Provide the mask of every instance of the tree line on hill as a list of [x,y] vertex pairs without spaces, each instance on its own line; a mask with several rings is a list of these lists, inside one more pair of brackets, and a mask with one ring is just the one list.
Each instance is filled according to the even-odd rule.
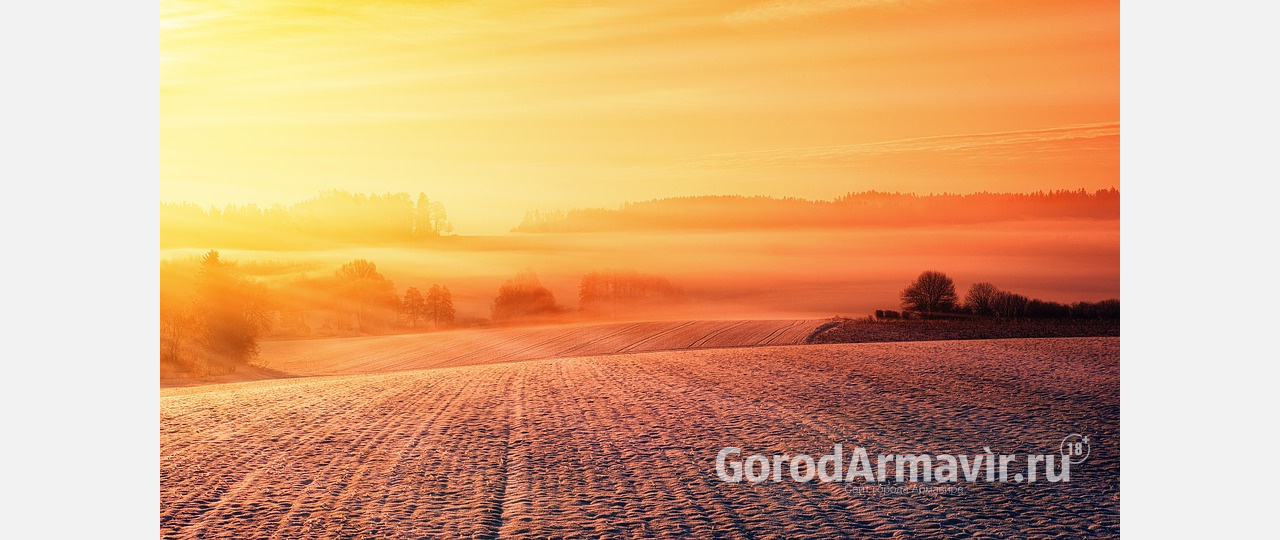
[[254,204],[204,208],[190,203],[163,203],[160,208],[162,248],[192,247],[213,245],[245,249],[271,248],[275,249],[328,244],[369,244],[419,241],[449,235],[453,230],[444,206],[421,193],[414,199],[407,193],[363,194],[332,190],[288,207],[277,205],[265,207]]
[[850,193],[832,200],[816,200],[754,196],[703,196],[666,198],[624,204],[615,209],[592,208],[563,211],[530,211],[513,231],[536,233],[687,229],[738,229],[743,230],[803,228],[908,226],[938,224],[964,224],[1033,219],[1119,219],[1119,190],[1111,189],[1091,192],[1081,189],[1030,193],[918,194],[874,192]]
[[[360,258],[343,264],[329,276],[254,279],[243,270],[250,269],[260,276],[278,269],[267,263],[248,263],[243,266],[223,259],[217,250],[210,250],[194,264],[171,260],[161,264],[160,353],[162,376],[230,374],[257,356],[259,341],[265,337],[304,337],[353,335],[446,329],[456,326],[458,319],[450,288],[435,283],[424,290],[411,285],[400,295],[392,281],[379,272],[375,263]],[[583,275],[577,312],[557,303],[553,293],[528,269],[502,283],[490,307],[491,323],[506,324],[559,320],[573,313],[588,317],[624,317],[633,310],[674,302],[679,292],[665,279],[628,270],[600,270]],[[293,265],[283,265],[283,271],[298,271]]]
[[[343,264],[329,275],[317,277],[270,277],[271,272],[297,272],[298,267],[260,262],[241,265],[226,261],[213,249],[191,265],[169,260],[161,264],[160,353],[162,376],[228,374],[256,357],[261,338],[351,335],[446,329],[456,326],[458,318],[449,288],[435,283],[424,289],[408,286],[402,294],[369,260],[357,259]],[[560,304],[532,270],[523,270],[500,285],[489,307],[490,323],[505,324],[561,321],[567,317],[612,318],[632,316],[679,301],[682,293],[665,278],[625,269],[592,270],[580,278],[576,311]],[[877,319],[982,317],[1005,320],[1028,319],[1119,319],[1119,300],[1063,303],[1034,299],[983,282],[973,284],[962,301],[957,294],[954,282],[947,274],[933,270],[921,273],[900,295],[903,312],[877,310]],[[250,277],[244,270],[269,277],[261,280]]]
[[179,260],[161,264],[160,347],[162,372],[205,375],[229,373],[257,356],[259,339],[267,336],[286,337],[326,336],[384,332],[405,329],[443,329],[454,325],[455,312],[449,288],[432,284],[425,297],[417,287],[409,287],[401,298],[392,282],[380,273],[375,264],[361,258],[341,265],[331,276],[260,280],[249,277],[238,264],[225,261],[216,250],[210,250],[193,268]]
[[1070,304],[1031,298],[1014,292],[1002,290],[988,282],[979,282],[971,285],[963,300],[958,297],[954,282],[947,274],[929,269],[923,272],[906,288],[900,293],[902,312],[887,310],[876,310],[876,319],[889,319],[908,318],[913,314],[925,318],[945,318],[966,315],[1010,320],[1019,319],[1103,319],[1112,320],[1120,318],[1120,303],[1118,299],[1108,299],[1096,302],[1079,301]]

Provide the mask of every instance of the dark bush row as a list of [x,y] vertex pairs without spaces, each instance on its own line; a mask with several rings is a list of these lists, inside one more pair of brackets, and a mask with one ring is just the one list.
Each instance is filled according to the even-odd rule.
[[903,311],[877,310],[874,318],[882,320],[908,318],[912,312],[923,318],[955,318],[968,316],[991,317],[1003,319],[1089,319],[1118,320],[1120,316],[1120,304],[1118,299],[1109,299],[1096,302],[1077,302],[1069,304],[1032,298],[1019,294],[1002,290],[987,282],[974,283],[962,301],[957,297],[953,280],[946,274],[936,271],[924,271],[914,282],[901,292]]

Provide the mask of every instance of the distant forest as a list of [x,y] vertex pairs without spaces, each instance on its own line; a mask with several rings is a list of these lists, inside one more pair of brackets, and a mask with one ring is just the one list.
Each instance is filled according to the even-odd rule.
[[288,207],[277,205],[266,207],[253,204],[206,208],[190,203],[165,203],[161,205],[161,248],[204,247],[214,245],[227,249],[276,249],[319,245],[403,243],[449,235],[453,229],[443,205],[420,192],[415,200],[408,193],[364,194],[333,190]]
[[761,229],[912,226],[946,224],[960,224],[1043,219],[1118,219],[1120,214],[1120,191],[1112,189],[1089,192],[1085,190],[1020,193],[931,194],[925,195],[868,191],[848,194],[833,200],[734,196],[707,196],[667,198],[624,204],[616,209],[599,208],[527,213],[515,232],[541,233],[681,229]]

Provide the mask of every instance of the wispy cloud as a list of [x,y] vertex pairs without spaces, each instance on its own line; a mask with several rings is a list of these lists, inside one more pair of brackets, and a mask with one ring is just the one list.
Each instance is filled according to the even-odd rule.
[[711,154],[693,158],[694,166],[717,167],[766,166],[799,162],[820,162],[845,161],[862,157],[925,152],[934,153],[982,152],[990,154],[994,151],[1020,147],[1018,154],[1068,142],[1075,143],[1118,136],[1120,131],[1119,121],[1072,125],[1040,129],[933,136],[846,145],[789,148],[746,152]]
[[890,6],[900,4],[908,0],[782,0],[755,4],[737,11],[725,17],[726,22],[735,26],[747,26],[772,22],[789,21],[813,17],[833,12],[864,8]]

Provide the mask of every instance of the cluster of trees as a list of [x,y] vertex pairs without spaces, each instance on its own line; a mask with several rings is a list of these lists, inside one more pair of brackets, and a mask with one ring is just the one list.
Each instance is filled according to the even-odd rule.
[[765,229],[815,227],[867,227],[978,223],[1032,219],[1119,219],[1119,191],[1114,189],[1091,192],[1081,189],[1030,193],[993,193],[921,195],[872,191],[847,194],[834,200],[733,196],[708,196],[668,198],[625,204],[615,209],[578,209],[567,211],[529,212],[514,230],[518,232],[579,232],[666,229]]
[[[676,300],[680,293],[666,278],[641,273],[628,269],[595,270],[582,277],[579,286],[579,312],[585,315],[600,317],[615,317],[624,316],[645,308],[664,305]],[[500,323],[512,322],[520,320],[546,320],[568,312],[568,308],[558,304],[551,290],[543,285],[531,270],[526,269],[507,281],[500,287],[491,307],[492,321]]]
[[160,316],[160,344],[161,366],[174,370],[209,374],[228,373],[257,355],[259,337],[270,329],[272,307],[265,289],[260,284],[241,275],[233,264],[224,262],[217,251],[210,251],[202,257],[194,278],[193,290],[189,296],[180,297],[162,290]]
[[176,261],[161,265],[160,343],[162,371],[203,375],[230,373],[257,356],[259,339],[268,335],[301,337],[314,334],[309,320],[322,319],[321,333],[333,335],[382,332],[399,327],[419,327],[420,321],[438,330],[454,324],[455,311],[448,287],[432,284],[425,298],[416,287],[409,287],[402,298],[391,281],[381,274],[374,263],[360,258],[344,264],[329,277],[283,280],[270,286],[246,276],[241,267],[222,259],[218,251],[208,251],[193,271]]
[[456,311],[453,304],[451,292],[448,288],[433,284],[430,288],[425,298],[416,287],[408,287],[401,303],[401,312],[410,327],[416,328],[420,319],[435,328],[446,328],[454,324],[456,316]]
[[327,314],[323,329],[330,333],[378,333],[403,328],[421,328],[444,329],[454,325],[456,313],[449,288],[436,284],[431,285],[425,297],[417,287],[409,286],[402,296],[397,294],[395,284],[379,272],[375,263],[364,259],[357,259],[342,265],[331,278],[311,279],[295,281],[281,295],[289,298],[293,312],[281,312],[285,321],[304,321],[293,327],[298,329],[285,335],[308,335],[311,329],[305,325],[305,314],[318,312]]
[[[341,265],[327,277],[280,276],[292,272],[311,270],[310,264],[253,262],[240,265],[224,260],[216,250],[207,252],[198,262],[166,261],[161,264],[160,347],[162,373],[169,376],[226,374],[249,363],[258,353],[258,342],[265,337],[301,337],[447,329],[456,325],[457,314],[450,288],[437,284],[422,288],[411,286],[398,295],[396,286],[370,260],[356,259]],[[583,275],[579,288],[580,314],[602,317],[624,316],[642,308],[668,303],[677,299],[677,290],[664,278],[628,270],[599,270]],[[524,270],[502,284],[491,304],[492,322],[503,323],[550,321],[570,313],[531,270]]]
[[305,312],[326,312],[325,329],[330,333],[377,333],[402,328],[424,328],[419,323],[434,329],[448,328],[454,324],[456,314],[449,288],[436,284],[431,285],[425,297],[417,287],[409,286],[403,295],[398,295],[394,283],[379,272],[375,263],[364,259],[357,259],[341,265],[331,278],[301,280],[290,283],[292,287],[282,291],[282,296],[289,298],[290,312],[282,312],[282,320],[296,322],[294,327],[300,330],[287,335],[306,335],[311,331],[305,324]]
[[966,295],[963,306],[964,310],[975,315],[1014,319],[1021,318],[1054,319],[1120,319],[1120,303],[1118,299],[1109,299],[1096,302],[1087,302],[1081,301],[1068,304],[1031,298],[1017,293],[1001,290],[991,283],[981,282],[972,285]]
[[610,317],[614,317],[643,308],[668,304],[676,299],[678,294],[676,288],[664,277],[642,274],[634,270],[623,269],[590,272],[582,277],[579,288],[579,309],[588,314]]
[[546,319],[566,310],[558,304],[551,290],[543,285],[532,270],[525,269],[499,287],[497,295],[491,305],[491,315],[494,322],[509,322],[522,319]]
[[[1120,319],[1120,303],[1118,299],[1109,299],[1096,302],[1077,302],[1069,304],[1030,298],[1021,294],[1002,290],[987,281],[972,284],[962,300],[957,295],[954,281],[944,273],[931,270],[920,273],[916,280],[900,293],[904,317],[913,312],[927,318],[963,314],[1006,319]],[[900,317],[898,313],[893,311],[877,311],[877,318],[891,319]]]
[[253,249],[266,247],[277,248],[301,245],[343,243],[393,243],[448,235],[453,229],[443,205],[420,192],[415,201],[408,193],[363,194],[334,190],[287,207],[280,205],[261,207],[254,204],[204,208],[190,203],[168,203],[160,205],[162,248],[173,248],[217,245],[233,248]]

